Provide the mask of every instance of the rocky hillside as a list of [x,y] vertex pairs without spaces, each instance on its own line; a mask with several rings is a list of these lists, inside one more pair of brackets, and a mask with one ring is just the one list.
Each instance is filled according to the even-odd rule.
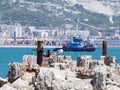
[[120,1],[112,0],[113,1],[107,0],[1,0],[0,3],[0,22],[9,24],[10,22],[13,23],[17,22],[23,24],[21,25],[26,25],[45,26],[54,26],[63,27],[66,25],[73,26],[74,28],[77,24],[79,28],[90,27],[97,29],[102,29],[106,27],[115,27],[119,26],[120,20]]

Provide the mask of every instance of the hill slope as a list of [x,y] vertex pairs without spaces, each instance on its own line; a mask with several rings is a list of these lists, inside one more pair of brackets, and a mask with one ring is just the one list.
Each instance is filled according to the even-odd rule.
[[1,0],[0,3],[0,19],[1,23],[5,23],[9,24],[12,20],[13,23],[17,22],[23,24],[21,25],[26,25],[45,26],[55,26],[62,27],[66,24],[72,25],[75,27],[78,23],[78,27],[87,26],[92,26],[96,28],[102,28],[115,26],[119,26],[120,20],[120,3],[119,1],[97,0],[99,1],[93,0]]

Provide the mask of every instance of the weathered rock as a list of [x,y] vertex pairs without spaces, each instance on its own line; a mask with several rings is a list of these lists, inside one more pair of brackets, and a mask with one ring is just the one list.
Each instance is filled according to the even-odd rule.
[[57,62],[60,63],[68,63],[72,61],[72,60],[71,56],[58,55],[57,58]]
[[8,84],[2,85],[4,86],[0,88],[0,90],[19,90],[15,88],[13,88],[13,87],[10,83],[6,83]]
[[92,73],[91,69],[88,69],[83,67],[79,67],[79,71],[77,72],[77,76],[78,78],[85,79],[92,78],[92,74],[91,71]]
[[107,56],[100,56],[100,59],[103,63],[104,61],[106,57]]
[[14,81],[22,75],[23,75],[24,71],[24,69],[22,68],[24,68],[22,64],[20,63],[14,62],[10,64],[9,65],[8,77],[8,81],[12,83]]
[[30,86],[28,81],[25,81],[20,78],[17,79],[17,80],[12,83],[13,88],[16,88],[18,90],[33,90],[35,89],[31,86]]
[[93,81],[92,79],[93,90],[105,90],[106,88],[106,84],[107,74],[107,70],[106,66],[96,66],[93,71]]
[[120,88],[120,77],[119,73],[115,68],[111,67],[108,66],[107,69],[107,85],[112,85],[116,86]]
[[120,88],[116,86],[112,85],[107,85],[106,90],[120,90]]
[[89,61],[92,60],[92,56],[85,55],[83,56],[78,56],[77,61],[77,66],[80,67],[78,66],[85,67],[89,68]]
[[28,71],[32,71],[34,65],[35,67],[37,64],[37,57],[33,55],[24,55],[23,58],[23,64],[25,68],[24,69]]
[[27,63],[28,64],[34,65],[37,64],[37,57],[33,55],[24,55],[23,58],[23,64]]
[[71,77],[66,80],[53,80],[53,90],[93,90],[92,85],[88,84],[90,83],[90,79],[86,80],[84,80],[76,78]]
[[36,64],[36,56],[32,55],[26,55],[24,56],[23,57],[23,63],[18,63],[14,62],[10,64],[9,65],[8,79],[10,83],[11,81],[11,83],[15,80],[21,76],[25,74],[26,71],[30,72],[34,72],[35,73],[35,77],[36,75],[39,71],[38,72],[39,68],[39,65]]
[[[101,57],[101,60],[93,60],[91,56],[86,56],[86,55],[78,57],[77,62],[72,60],[70,56],[59,55],[57,60],[57,56],[51,54],[49,57],[43,57],[43,64],[44,64],[47,64],[43,67],[44,66],[40,67],[40,66],[36,64],[36,56],[30,55],[25,55],[23,58],[23,63],[17,63],[15,62],[10,64],[9,72],[8,75],[8,79],[11,84],[9,83],[3,85],[0,89],[1,90],[115,90],[120,89],[120,68],[116,68],[114,65],[115,58],[111,58]],[[52,67],[50,67],[47,65],[50,57],[53,57],[53,62],[51,63]],[[76,78],[76,76],[78,77],[80,78]],[[106,59],[107,61],[104,60]],[[3,81],[5,80],[0,80]],[[112,59],[112,63],[111,61]]]
[[38,83],[35,83],[35,90],[45,90],[45,79],[43,73],[39,73],[37,76],[37,80],[35,81]]
[[93,60],[91,56],[85,56],[87,55],[83,56],[78,56],[77,61],[77,65],[79,68],[79,70],[77,72],[77,77],[84,79],[91,78],[92,78],[93,74],[92,76],[92,72],[93,68],[99,65],[104,65],[101,61],[95,60]]
[[112,56],[107,56],[104,61],[105,65],[110,66],[111,66],[111,65],[115,67],[116,65],[116,57]]
[[33,72],[25,72],[24,75],[21,76],[21,79],[28,82],[30,84],[32,84],[33,83],[32,78],[35,77],[35,73]]
[[57,69],[63,70],[66,69],[67,65],[64,63],[52,63],[51,66]]
[[7,79],[0,78],[0,87],[1,87],[8,82]]
[[92,85],[90,83],[91,79],[81,80],[83,79],[76,78],[76,74],[74,72],[70,72],[69,69],[65,70],[61,70],[54,68],[42,68],[41,66],[40,71],[40,72],[37,77],[37,81],[36,88],[39,90],[84,90],[82,89],[87,90],[92,90]]

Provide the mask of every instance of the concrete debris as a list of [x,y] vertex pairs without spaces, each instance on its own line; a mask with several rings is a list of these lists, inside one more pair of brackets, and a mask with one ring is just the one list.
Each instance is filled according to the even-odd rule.
[[19,90],[17,88],[13,88],[13,87],[10,83],[6,83],[8,84],[2,85],[4,86],[0,88],[0,90]]
[[108,66],[113,65],[115,68],[116,61],[116,57],[108,56],[107,56],[104,61],[104,63]]
[[0,78],[0,87],[1,87],[8,82],[7,79]]
[[93,90],[105,90],[106,88],[106,82],[107,74],[107,70],[106,66],[98,66],[94,68],[93,73],[94,73],[93,76],[92,84],[93,86]]
[[0,79],[0,86],[1,86],[0,90],[120,90],[120,67],[117,67],[116,64],[116,58],[113,56],[102,56],[101,55],[100,60],[95,60],[90,56],[86,55],[82,56],[78,56],[77,61],[73,61],[71,57],[72,56],[68,56],[51,54],[49,55],[51,56],[47,57],[43,56],[43,59],[42,64],[40,67],[37,63],[37,57],[32,55],[27,55],[23,56],[23,62],[21,63],[14,62],[10,64],[9,63],[8,79]]
[[9,65],[8,77],[8,81],[12,83],[13,82],[18,78],[24,73],[24,68],[22,64],[20,63],[14,62]]

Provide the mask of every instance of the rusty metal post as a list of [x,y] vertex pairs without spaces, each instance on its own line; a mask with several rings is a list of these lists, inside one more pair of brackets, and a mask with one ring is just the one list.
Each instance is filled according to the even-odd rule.
[[102,56],[106,56],[107,54],[107,41],[103,41],[102,48]]
[[38,41],[37,44],[37,64],[41,66],[42,65],[43,57],[43,41]]
[[46,57],[50,57],[51,52],[49,51],[51,50],[47,50],[46,55]]

